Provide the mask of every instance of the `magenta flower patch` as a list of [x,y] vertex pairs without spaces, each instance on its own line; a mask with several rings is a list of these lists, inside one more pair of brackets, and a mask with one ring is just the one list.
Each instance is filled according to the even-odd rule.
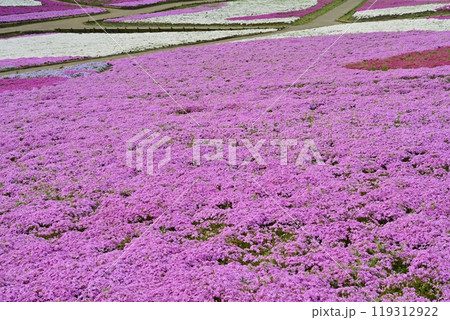
[[39,0],[43,6],[10,7],[0,7],[0,23],[10,23],[26,21],[51,19],[55,18],[73,16],[82,15],[86,15],[86,13],[93,14],[104,12],[107,10],[100,8],[94,8],[84,7],[82,10],[78,5],[48,0]]
[[[383,59],[450,46],[450,32],[413,31],[262,40],[182,48],[113,61],[109,71],[72,78],[36,89],[20,89],[21,79],[1,80],[19,89],[0,92],[0,301],[378,301],[450,301],[448,193],[450,153],[448,132],[450,92],[448,88],[450,66],[445,64],[431,68],[396,69],[368,71],[344,67],[365,60]],[[145,128],[170,139],[171,160],[151,176],[127,165],[128,141]],[[259,149],[264,165],[242,144],[245,138],[254,146],[261,140],[313,139],[325,163],[319,166],[312,160],[300,166],[294,164],[299,149],[288,148],[287,166],[280,166],[280,147],[265,144]],[[193,161],[193,139],[235,139],[239,166],[223,161]],[[319,56],[320,60],[301,77],[297,79]],[[158,81],[157,85],[141,68]],[[164,154],[155,154],[156,163]],[[54,81],[42,78],[31,81]]]
[[37,89],[66,80],[61,77],[48,77],[46,78],[31,78],[25,79],[27,78],[21,79],[0,79],[0,92],[8,91],[25,90],[32,90],[33,88]]
[[432,68],[442,66],[450,65],[450,46],[440,47],[434,50],[427,50],[420,52],[413,52],[400,55],[383,59],[366,60],[362,62],[354,63],[345,66],[352,69],[371,70],[384,70],[384,71],[392,69],[413,69],[426,67],[427,68]]

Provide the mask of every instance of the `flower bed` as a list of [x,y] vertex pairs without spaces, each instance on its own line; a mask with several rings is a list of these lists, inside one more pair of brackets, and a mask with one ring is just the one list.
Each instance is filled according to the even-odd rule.
[[329,4],[335,0],[318,0],[316,5],[310,7],[305,9],[293,11],[285,12],[280,12],[261,15],[255,15],[240,17],[236,17],[227,19],[233,21],[236,20],[248,20],[263,19],[284,18],[293,17],[300,18],[319,10]]
[[2,0],[0,3],[0,7],[11,7],[32,6],[40,6],[42,5],[41,1],[35,0]]
[[84,57],[43,57],[41,58],[26,58],[10,59],[6,59],[0,60],[0,71],[4,71],[18,69],[26,67],[31,67],[51,64],[70,61],[75,60],[81,59]]
[[[187,12],[178,11],[175,15],[171,10],[161,12],[158,16],[139,19],[131,19],[124,22],[147,23],[185,24],[217,25],[215,24],[249,24],[272,23],[290,23],[298,19],[297,16],[299,12],[318,5],[318,0],[306,0],[300,1],[282,0],[271,2],[263,0],[238,0],[229,2],[227,6],[220,6],[213,10],[204,10],[196,12],[191,11]],[[255,16],[255,19],[250,19],[250,16]],[[274,16],[268,16],[274,14]]]
[[93,5],[101,5],[107,7],[128,8],[134,8],[166,2],[169,0],[80,0],[78,1],[80,4]]
[[411,69],[427,67],[428,68],[432,68],[441,66],[450,65],[450,46],[445,47],[439,47],[438,49],[421,51],[422,52],[413,52],[383,59],[376,59],[359,62],[346,65],[346,67],[353,69],[370,70],[382,70],[386,71],[392,69]]
[[361,11],[371,9],[369,10],[378,9],[395,8],[421,5],[430,4],[443,4],[448,3],[448,0],[367,0],[361,7],[356,10]]
[[[450,32],[348,34],[335,43],[337,36],[264,40],[185,48],[114,61],[110,71],[25,91],[17,90],[0,92],[0,120],[2,137],[0,167],[0,301],[377,301],[449,301],[448,195],[450,154],[448,136],[449,67],[372,71],[349,69],[343,66],[367,59],[383,59],[411,52],[435,49],[437,44],[450,47]],[[279,147],[265,145],[260,151],[267,164],[230,165],[223,161],[192,163],[192,138],[250,139],[254,146],[259,139],[313,139],[326,165],[305,164],[297,168],[293,163],[299,149],[289,149],[288,166],[280,166]],[[126,166],[126,141],[145,128],[171,138],[172,160],[152,176]],[[142,65],[188,112],[183,112],[136,64]],[[291,83],[334,42],[333,48],[289,90]],[[242,160],[253,156],[239,146],[236,159]]]
[[[131,34],[125,33],[108,34],[102,33],[88,33],[84,34],[76,33],[58,33],[0,39],[0,45],[2,49],[0,52],[0,61],[3,59],[9,59],[51,57],[66,57],[70,55],[82,57],[97,57],[113,55],[130,52],[134,52],[192,43],[221,39],[230,37],[247,35],[270,32],[276,29],[248,29],[246,30],[207,31],[197,32],[169,32],[147,33],[135,33]],[[117,45],[116,40],[121,46]]]
[[386,0],[369,0],[361,7],[357,9],[353,16],[356,18],[363,19],[380,17],[387,16],[400,16],[410,14],[427,12],[440,10],[443,4],[449,2],[446,0],[400,0],[396,1]]
[[[295,37],[308,37],[326,35],[335,35],[380,32],[399,32],[419,30],[428,31],[446,31],[450,30],[450,21],[444,21],[425,19],[404,19],[402,20],[368,22],[362,22],[351,25],[346,24],[324,27],[295,31],[291,31],[278,34],[264,36],[260,38],[269,39]],[[247,40],[237,40],[240,41],[249,41]]]
[[15,14],[4,16],[0,16],[0,23],[12,23],[28,21],[44,20],[67,17],[77,16],[89,14],[96,14],[106,12],[104,9],[98,8],[85,8],[81,9],[75,9],[59,11],[53,11],[32,13],[22,14]]
[[110,64],[103,62],[90,62],[73,66],[65,67],[57,69],[49,69],[24,73],[8,75],[0,77],[0,78],[5,79],[20,79],[43,78],[52,78],[56,77],[65,78],[73,78],[91,74],[96,73],[100,73],[109,69],[111,66]]
[[75,9],[80,8],[77,6],[72,4],[61,2],[54,1],[50,0],[38,0],[42,4],[38,6],[10,6],[0,7],[0,17],[8,15],[26,14],[53,11],[59,11]]
[[117,7],[121,8],[132,7],[138,7],[155,4],[166,2],[168,0],[115,0],[110,2],[105,6]]
[[51,69],[4,76],[0,77],[0,92],[4,91],[25,90],[30,90],[34,88],[38,89],[45,86],[55,84],[65,80],[103,72],[109,69],[112,65],[102,62],[92,62],[56,69]]
[[226,6],[227,4],[226,2],[218,4],[208,4],[195,7],[181,9],[166,11],[144,14],[128,16],[118,18],[106,19],[105,22],[119,22],[132,23],[139,22],[139,20],[147,19],[156,17],[160,17],[174,15],[207,11],[219,9]]
[[24,79],[19,78],[17,79],[4,79],[0,78],[0,93],[4,91],[29,90],[34,88],[37,89],[54,84],[61,82],[64,78],[56,77],[47,77],[49,78],[41,79],[36,78]]
[[81,15],[102,13],[108,11],[105,9],[84,7],[82,10],[78,5],[48,0],[38,0],[42,4],[38,6],[0,6],[0,23],[11,23],[28,21],[52,19],[62,17],[77,16]]

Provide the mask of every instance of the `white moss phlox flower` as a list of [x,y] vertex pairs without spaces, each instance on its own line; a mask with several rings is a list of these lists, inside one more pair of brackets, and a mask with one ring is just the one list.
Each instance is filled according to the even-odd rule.
[[434,11],[439,8],[443,6],[442,2],[437,4],[428,4],[412,6],[406,6],[391,8],[373,9],[369,10],[357,11],[352,15],[356,18],[371,18],[385,16],[399,16],[409,14],[425,12],[430,11]]
[[42,4],[40,1],[34,0],[1,0],[0,3],[0,7],[9,7],[7,6],[14,7],[35,6],[42,6]]

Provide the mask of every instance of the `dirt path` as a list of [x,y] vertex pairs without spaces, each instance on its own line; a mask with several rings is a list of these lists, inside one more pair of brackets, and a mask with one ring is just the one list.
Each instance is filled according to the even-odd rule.
[[301,25],[289,26],[283,29],[282,32],[297,30],[302,30],[335,25],[342,24],[341,22],[335,21],[347,13],[361,3],[361,0],[347,0],[345,2],[315,19],[309,23]]
[[[314,20],[308,23],[301,25],[288,26],[272,33],[282,33],[295,30],[302,30],[333,25],[342,24],[336,20],[359,4],[361,0],[347,0],[347,1],[325,13]],[[16,27],[6,28],[0,29],[0,35],[6,30],[10,32],[15,31],[36,31],[45,32],[54,31],[55,28],[72,28],[87,27],[83,24],[90,20],[88,16],[47,22],[35,23]],[[221,40],[209,41],[193,44],[169,47],[167,48],[151,49],[129,54],[120,54],[111,56],[95,58],[88,58],[82,62],[106,62],[112,60],[138,56],[154,52],[171,50],[178,47],[188,47],[201,46],[207,44],[215,44],[233,41],[240,39],[255,39],[270,33],[260,34],[230,38]],[[152,12],[174,7],[175,3],[156,6],[133,10],[111,9],[109,13],[94,16],[95,19],[101,18],[101,19],[124,16],[132,14],[145,13]],[[48,69],[52,69],[79,64],[79,61],[54,64],[45,66],[31,67],[12,71],[0,72],[0,75],[4,75]],[[188,2],[176,3],[176,7],[182,4],[198,3],[200,1],[192,1]],[[211,0],[210,2],[215,2],[218,0]]]

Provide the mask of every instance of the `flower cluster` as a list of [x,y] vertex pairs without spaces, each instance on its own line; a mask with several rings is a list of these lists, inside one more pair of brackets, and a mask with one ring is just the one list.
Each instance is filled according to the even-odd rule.
[[219,9],[227,5],[227,2],[216,4],[208,4],[199,6],[173,10],[167,11],[163,11],[151,13],[135,15],[122,17],[118,18],[107,19],[104,21],[111,22],[119,22],[132,23],[139,22],[144,19],[148,19],[150,18],[166,16],[200,12],[204,11],[208,11],[212,10]]
[[90,62],[88,63],[80,64],[73,66],[65,67],[57,69],[50,69],[24,73],[1,76],[0,79],[20,79],[41,78],[50,77],[73,78],[78,77],[95,73],[99,73],[108,70],[111,66],[110,64],[103,62]]
[[35,0],[2,0],[2,2],[0,2],[0,7],[11,7],[36,6],[40,6],[43,4],[39,1]]
[[41,5],[21,6],[0,6],[0,23],[11,23],[27,21],[42,20],[64,17],[99,13],[106,12],[106,10],[101,8],[96,8],[84,7],[82,10],[78,5],[61,2],[50,0],[38,0]]
[[361,7],[356,10],[358,11],[362,11],[370,9],[370,10],[375,9],[395,8],[400,7],[404,7],[421,5],[430,4],[444,4],[448,2],[448,0],[367,0]]
[[318,0],[316,5],[310,7],[305,9],[293,11],[283,12],[276,12],[267,14],[259,15],[255,15],[240,17],[236,17],[227,19],[233,21],[236,20],[247,20],[264,19],[285,18],[294,17],[299,18],[303,17],[320,9],[333,2],[335,0]]
[[47,85],[63,81],[70,78],[75,78],[102,72],[110,69],[111,65],[103,62],[91,62],[58,69],[52,69],[16,74],[4,76],[0,77],[0,92],[4,91],[25,90],[29,90],[35,88],[40,88]]
[[[345,68],[351,63],[437,49],[435,45],[450,46],[450,32],[410,31],[262,40],[184,48],[113,61],[110,71],[53,83],[53,78],[3,79],[12,83],[23,80],[49,81],[39,89],[0,92],[1,155],[0,160],[0,301],[412,301],[450,301],[450,280],[448,230],[450,144],[448,137],[449,66],[371,71]],[[248,159],[248,166],[235,166],[219,161],[192,162],[192,140],[196,138],[249,139],[254,146],[260,139],[314,139],[326,165],[306,164],[298,168],[291,163],[298,149],[289,149],[288,166],[280,167],[278,147],[266,146],[260,150],[267,164],[259,165],[244,148],[238,148],[237,159]],[[172,160],[153,177],[126,166],[126,142],[144,128],[171,137]],[[301,79],[297,79],[319,56],[319,60]],[[159,83],[155,85],[141,66]]]
[[357,33],[389,32],[400,32],[417,30],[426,31],[446,31],[450,30],[450,21],[441,21],[426,19],[403,19],[401,20],[394,20],[370,22],[362,22],[349,25],[338,25],[302,30],[285,32],[261,37],[258,39],[270,39],[296,37],[308,37],[326,35],[359,34]]
[[424,68],[422,67],[431,68],[447,65],[450,65],[450,47],[439,47],[438,49],[421,51],[422,52],[413,52],[391,57],[384,59],[380,59],[366,60],[362,62],[354,63],[347,65],[348,68],[366,70],[383,70],[398,69],[400,68],[405,69]]
[[227,38],[231,37],[248,35],[271,32],[276,29],[246,29],[243,30],[203,31],[199,32],[166,32],[144,33],[135,33],[131,34],[125,33],[68,33],[60,34],[56,33],[0,39],[0,45],[2,49],[0,52],[0,62],[4,59],[34,58],[47,57],[99,57],[166,47]]
[[[161,12],[158,16],[130,20],[126,22],[153,23],[184,24],[199,24],[204,25],[227,24],[237,24],[284,23],[290,23],[298,19],[298,15],[309,8],[316,7],[305,12],[309,13],[322,7],[317,0],[305,0],[301,1],[283,0],[276,1],[256,0],[238,0],[228,2],[226,6],[222,5],[217,7],[213,10],[190,11],[184,12],[179,10],[176,14],[170,10]],[[256,19],[251,19],[252,15]],[[325,4],[322,0],[320,3]],[[242,19],[237,18],[242,17]]]
[[130,7],[138,7],[166,2],[168,0],[112,0],[105,4],[106,6],[117,7],[125,8]]
[[128,8],[134,8],[161,3],[169,1],[167,0],[78,0],[79,3],[89,5],[101,5],[107,7]]
[[64,80],[63,78],[57,77],[48,77],[44,78],[35,78],[23,79],[19,78],[11,79],[4,79],[0,78],[0,93],[4,91],[27,90],[33,89],[34,88],[38,89]]
[[400,16],[410,14],[419,13],[442,10],[442,4],[449,2],[446,0],[419,0],[421,1],[405,0],[392,1],[390,0],[370,0],[366,2],[365,1],[364,5],[357,9],[353,16],[360,19],[372,18],[386,16]]

